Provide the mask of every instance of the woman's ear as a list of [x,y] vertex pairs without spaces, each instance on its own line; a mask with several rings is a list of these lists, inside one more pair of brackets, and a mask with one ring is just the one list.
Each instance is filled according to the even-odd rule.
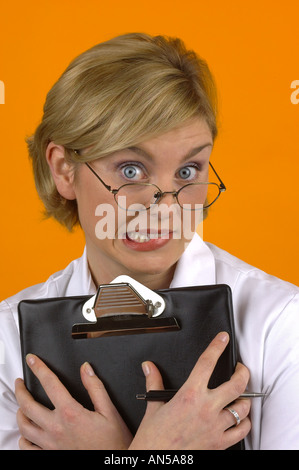
[[50,142],[47,148],[46,153],[46,158],[53,178],[56,185],[57,190],[61,196],[68,200],[72,200],[76,199],[76,196],[74,188],[74,169],[72,165],[66,160],[65,155],[65,149],[62,145],[57,145],[53,142]]

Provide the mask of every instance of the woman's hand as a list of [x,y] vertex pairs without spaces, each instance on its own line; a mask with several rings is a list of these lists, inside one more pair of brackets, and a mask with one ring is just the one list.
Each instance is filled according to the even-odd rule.
[[[199,359],[188,379],[178,392],[168,403],[154,402],[148,402],[145,415],[129,449],[154,449],[163,450],[205,449],[209,450],[218,449],[226,449],[243,439],[250,432],[251,424],[248,416],[250,409],[250,399],[237,399],[244,391],[249,379],[249,372],[245,366],[238,364],[235,372],[229,381],[212,390],[208,388],[208,383],[217,362],[228,342],[228,334],[220,333],[211,343]],[[164,389],[160,373],[152,362],[143,363],[143,369],[146,376],[146,387],[148,391],[153,390]],[[237,427],[235,418],[226,408],[229,404],[239,415],[241,422]]]
[[55,410],[50,410],[34,400],[21,379],[16,379],[16,395],[20,408],[17,414],[17,420],[22,437],[19,442],[20,449],[25,450],[43,449],[52,450],[65,450],[104,449],[108,450],[127,449],[133,437],[110,399],[103,384],[96,376],[88,363],[83,364],[81,368],[81,379],[91,398],[95,411],[93,412],[86,409],[73,399],[54,373],[35,355],[27,355],[27,363],[40,382],[54,406]]
[[[25,387],[21,379],[16,380],[16,394],[20,407],[17,418],[22,437],[20,441],[20,449],[128,449],[132,450],[143,449],[194,449],[225,449],[235,444],[244,438],[250,430],[251,426],[248,416],[250,409],[250,401],[237,398],[245,391],[249,378],[249,372],[245,366],[238,364],[235,372],[229,381],[212,390],[208,389],[208,383],[217,362],[228,342],[228,335],[221,333],[211,343],[199,359],[188,379],[169,403],[148,402],[146,412],[134,439],[111,401],[102,383],[94,374],[89,364],[84,364],[81,368],[82,381],[90,396],[95,408],[95,412],[88,411],[72,398],[69,393],[57,378],[40,359],[32,355],[28,357],[27,362],[39,380],[55,407],[52,411],[36,402]],[[160,374],[154,363],[148,362],[142,366],[146,376],[147,390],[156,389],[163,389],[163,382]],[[236,421],[232,414],[224,408],[229,405],[237,412],[241,420],[241,424],[235,427]]]

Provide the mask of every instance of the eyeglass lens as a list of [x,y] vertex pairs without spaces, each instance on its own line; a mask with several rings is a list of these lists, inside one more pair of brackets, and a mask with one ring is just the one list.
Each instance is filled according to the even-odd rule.
[[[129,206],[133,206],[132,210],[139,210],[143,207],[147,210],[152,204],[163,203],[163,198],[157,186],[150,184],[141,184],[135,183],[133,184],[126,184],[120,187],[115,197],[117,204],[123,209],[129,209]],[[205,208],[211,205],[218,198],[220,193],[218,185],[215,183],[199,183],[197,184],[190,184],[185,186],[178,191],[176,199],[173,196],[174,203],[178,203],[183,209],[189,210],[193,210]]]

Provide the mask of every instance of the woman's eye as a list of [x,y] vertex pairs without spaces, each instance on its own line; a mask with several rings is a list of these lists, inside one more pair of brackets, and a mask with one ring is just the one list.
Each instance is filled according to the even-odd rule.
[[129,165],[123,166],[121,169],[122,175],[127,179],[134,180],[138,180],[144,178],[144,173],[142,169],[139,166],[131,164]]
[[198,168],[197,168],[193,166],[187,166],[182,168],[181,168],[178,173],[180,178],[185,180],[190,179],[195,179],[197,176]]

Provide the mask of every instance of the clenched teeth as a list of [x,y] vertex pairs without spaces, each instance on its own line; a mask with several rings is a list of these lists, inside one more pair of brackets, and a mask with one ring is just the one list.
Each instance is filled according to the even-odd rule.
[[142,243],[150,241],[150,238],[145,234],[141,234],[134,232],[127,234],[128,238],[139,243]]

